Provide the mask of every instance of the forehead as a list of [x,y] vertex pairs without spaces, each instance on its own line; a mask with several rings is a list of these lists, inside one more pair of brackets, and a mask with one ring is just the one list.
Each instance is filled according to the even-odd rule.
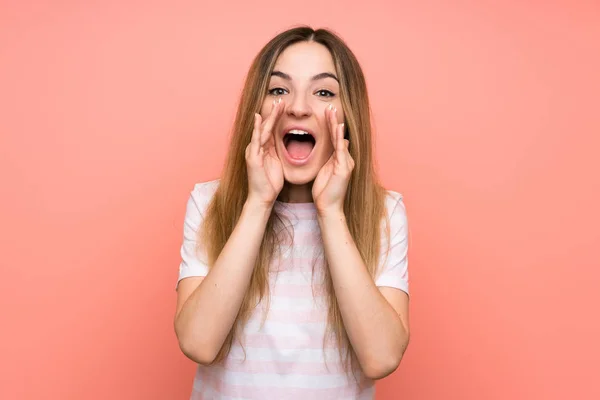
[[286,73],[294,78],[309,78],[317,74],[324,72],[336,73],[332,56],[329,51],[325,46],[315,42],[300,42],[287,47],[279,56],[275,64],[274,69]]

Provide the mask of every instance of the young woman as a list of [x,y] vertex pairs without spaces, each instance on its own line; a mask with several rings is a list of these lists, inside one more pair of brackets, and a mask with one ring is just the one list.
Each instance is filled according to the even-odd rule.
[[381,188],[374,171],[369,106],[364,76],[355,57],[342,40],[330,31],[294,28],[275,36],[258,54],[249,71],[234,126],[230,150],[221,179],[196,184],[187,203],[178,285],[175,330],[183,354],[199,364],[194,381],[192,399],[373,399],[375,381],[396,370],[409,342],[407,256],[408,232],[405,208],[401,195]]

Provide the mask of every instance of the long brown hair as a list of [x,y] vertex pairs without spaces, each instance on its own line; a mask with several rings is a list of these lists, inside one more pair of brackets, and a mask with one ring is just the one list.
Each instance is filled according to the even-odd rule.
[[[218,188],[206,212],[199,240],[207,251],[210,265],[215,262],[235,227],[248,194],[248,182],[245,158],[245,149],[251,139],[254,115],[259,112],[268,88],[271,73],[278,57],[288,46],[301,41],[312,41],[324,45],[332,55],[340,85],[340,95],[350,144],[349,151],[356,164],[348,185],[344,208],[350,232],[370,274],[375,277],[380,255],[381,222],[385,215],[385,191],[377,179],[374,167],[370,112],[365,79],[357,59],[340,37],[326,29],[314,30],[308,27],[297,27],[281,33],[268,42],[255,58],[248,73],[233,128],[230,148]],[[248,290],[241,305],[237,319],[214,362],[225,360],[235,338],[239,338],[241,329],[261,300],[269,301],[269,264],[280,243],[276,229],[283,218],[274,209],[268,221]],[[328,299],[328,333],[333,335],[339,347],[341,359],[348,370],[356,371],[358,364],[344,327],[328,268],[325,268],[325,283]],[[385,232],[389,234],[387,223]]]

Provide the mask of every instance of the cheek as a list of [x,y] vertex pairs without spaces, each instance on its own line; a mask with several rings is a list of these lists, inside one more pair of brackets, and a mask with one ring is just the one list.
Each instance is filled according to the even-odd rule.
[[338,98],[335,102],[335,104],[334,104],[337,109],[337,120],[338,124],[341,123],[345,122],[345,117],[343,109],[341,102],[342,101]]
[[263,120],[268,116],[269,109],[267,100],[264,100],[260,112],[260,114]]
[[338,123],[346,122],[345,121],[345,116],[343,111],[342,108],[341,103],[338,107]]

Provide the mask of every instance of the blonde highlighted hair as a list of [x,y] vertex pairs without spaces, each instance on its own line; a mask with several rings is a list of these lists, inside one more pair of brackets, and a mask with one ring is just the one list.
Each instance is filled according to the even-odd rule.
[[[214,264],[236,226],[248,194],[248,179],[245,158],[245,150],[252,137],[254,114],[259,112],[268,89],[271,73],[278,57],[287,47],[298,42],[309,41],[320,43],[328,49],[333,59],[340,85],[340,96],[350,143],[349,151],[356,164],[349,182],[344,207],[349,230],[371,276],[375,279],[381,251],[381,223],[385,216],[385,190],[378,181],[374,166],[370,111],[365,79],[357,59],[342,39],[327,29],[314,30],[308,27],[297,27],[281,33],[266,44],[254,59],[248,73],[234,123],[230,147],[218,188],[205,213],[205,219],[199,233],[199,241],[207,253],[210,265]],[[227,357],[234,339],[240,337],[241,330],[258,304],[269,299],[269,265],[281,242],[277,229],[285,220],[274,209],[267,224],[249,286],[234,324],[215,360],[219,362]],[[328,268],[325,268],[325,283],[328,301],[328,330],[339,346],[341,359],[348,370],[356,371],[358,363],[344,327]],[[389,235],[389,228],[386,224],[385,232]]]

